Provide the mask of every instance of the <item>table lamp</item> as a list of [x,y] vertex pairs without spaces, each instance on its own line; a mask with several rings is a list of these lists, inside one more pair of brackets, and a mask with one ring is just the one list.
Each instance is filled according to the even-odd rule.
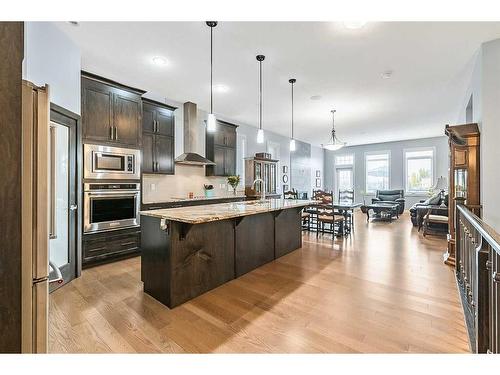
[[440,192],[441,207],[445,206],[444,200],[445,196],[445,190],[447,190],[448,186],[446,177],[442,176],[440,176],[437,180],[435,185],[433,186],[433,190],[435,191],[439,190]]

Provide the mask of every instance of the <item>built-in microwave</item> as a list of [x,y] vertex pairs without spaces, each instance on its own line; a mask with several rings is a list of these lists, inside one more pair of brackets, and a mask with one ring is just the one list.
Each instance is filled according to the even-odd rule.
[[84,144],[84,179],[140,179],[140,150],[114,147],[90,144]]

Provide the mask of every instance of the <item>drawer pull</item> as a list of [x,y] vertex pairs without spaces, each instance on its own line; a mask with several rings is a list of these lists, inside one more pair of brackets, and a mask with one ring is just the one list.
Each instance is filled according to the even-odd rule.
[[500,274],[498,272],[494,272],[492,275],[492,278],[495,283],[499,283],[500,281]]
[[137,242],[135,241],[129,241],[131,242],[122,243],[121,246],[137,245]]
[[90,253],[104,250],[107,248],[103,246],[103,247],[94,248],[92,249],[88,249],[89,254]]

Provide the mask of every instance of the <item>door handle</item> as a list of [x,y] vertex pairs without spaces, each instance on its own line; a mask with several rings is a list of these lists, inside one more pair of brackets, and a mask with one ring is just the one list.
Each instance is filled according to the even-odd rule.
[[56,283],[61,284],[64,282],[60,269],[51,261],[49,261],[49,264],[56,274],[56,278],[48,280],[49,284]]
[[51,126],[49,130],[50,138],[50,200],[50,204],[49,239],[57,239],[57,234],[56,229],[57,229],[56,206],[56,142],[56,130],[54,126]]

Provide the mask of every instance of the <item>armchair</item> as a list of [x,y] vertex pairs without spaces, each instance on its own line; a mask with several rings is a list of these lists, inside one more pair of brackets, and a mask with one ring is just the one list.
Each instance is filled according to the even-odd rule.
[[404,194],[404,190],[376,190],[376,197],[372,199],[372,203],[397,203],[399,206],[398,210],[398,214],[402,214],[404,212],[405,204]]

